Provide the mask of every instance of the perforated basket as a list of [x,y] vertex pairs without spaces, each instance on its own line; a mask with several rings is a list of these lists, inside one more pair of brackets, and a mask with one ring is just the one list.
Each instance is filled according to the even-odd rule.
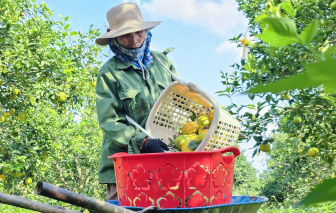
[[182,83],[175,81],[166,87],[155,103],[148,117],[146,125],[146,130],[154,137],[160,139],[167,144],[169,144],[169,138],[173,139],[174,135],[179,135],[184,124],[191,119],[190,118],[193,112],[197,115],[213,107],[214,111],[214,117],[207,133],[202,142],[195,151],[200,151],[204,150],[207,151],[214,150],[229,146],[233,146],[237,140],[240,132],[241,126],[238,120],[236,119],[224,109],[218,106],[217,102],[209,95],[195,85],[191,84],[183,85]]
[[235,158],[241,153],[237,147],[226,147],[221,149],[212,151],[163,153],[135,154],[121,153],[116,153],[108,158],[113,158],[115,171],[118,194],[118,200],[121,206],[133,206],[140,207],[157,206],[161,208],[190,208],[203,206],[207,206],[231,203],[232,199],[232,194],[234,171],[234,166]]

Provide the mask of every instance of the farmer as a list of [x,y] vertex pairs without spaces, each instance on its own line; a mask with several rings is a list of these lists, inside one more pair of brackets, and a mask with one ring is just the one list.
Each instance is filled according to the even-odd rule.
[[154,51],[150,51],[150,44],[152,35],[150,30],[161,23],[160,21],[153,21],[149,22],[143,21],[140,9],[137,4],[131,3],[122,3],[108,10],[106,16],[110,27],[105,34],[96,39],[96,43],[100,45],[108,45],[114,54],[101,68],[97,76],[96,93],[96,101],[99,124],[103,131],[103,136],[101,158],[99,165],[98,177],[101,184],[107,184],[107,200],[114,200],[118,199],[117,195],[116,180],[114,170],[113,160],[107,157],[119,152],[127,152],[131,154],[163,152],[168,149],[167,145],[161,141],[156,139],[147,139],[147,135],[140,131],[126,120],[126,114],[130,117],[144,128],[151,109],[156,100],[167,85],[172,82],[171,74],[165,70],[160,62],[164,64],[174,72],[176,72],[171,62],[164,54]]

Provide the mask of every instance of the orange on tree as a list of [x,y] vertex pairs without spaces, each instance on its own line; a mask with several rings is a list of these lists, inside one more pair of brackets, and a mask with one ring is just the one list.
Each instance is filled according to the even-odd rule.
[[24,174],[21,172],[16,172],[15,175],[15,177],[22,177]]
[[96,81],[92,81],[91,84],[91,86],[95,88],[96,86]]
[[263,143],[261,144],[260,145],[260,150],[264,152],[269,152],[270,150],[270,144],[268,143],[264,145]]
[[4,115],[5,118],[7,118],[11,117],[11,113],[9,112],[5,112]]
[[18,119],[23,122],[27,121],[28,117],[28,114],[25,112],[20,112],[19,116],[18,114]]
[[47,159],[49,157],[47,153],[43,153],[43,156],[41,156],[45,159]]
[[6,175],[4,174],[0,174],[0,179],[5,180],[6,179]]
[[316,157],[319,151],[316,147],[313,147],[308,150],[308,155],[311,157]]
[[18,89],[14,89],[12,92],[13,97],[14,96],[17,96],[19,94],[19,90]]
[[330,8],[334,10],[336,10],[336,1],[334,1],[330,4]]
[[28,149],[28,153],[32,153],[34,150],[35,149],[31,147]]
[[58,95],[58,100],[59,102],[63,102],[67,99],[67,95],[63,92],[60,92]]
[[11,116],[12,115],[17,111],[13,108],[11,108],[9,112],[10,112]]
[[282,99],[285,99],[286,95],[286,93],[282,93],[281,96]]
[[252,120],[253,122],[256,121],[256,115],[254,113],[252,116]]
[[1,149],[1,153],[3,154],[7,154],[8,151],[7,148],[3,147]]
[[26,178],[25,180],[25,184],[29,185],[30,184],[32,183],[32,179],[30,178]]
[[294,119],[295,124],[296,123],[300,123],[302,119],[301,118],[300,116],[295,116]]

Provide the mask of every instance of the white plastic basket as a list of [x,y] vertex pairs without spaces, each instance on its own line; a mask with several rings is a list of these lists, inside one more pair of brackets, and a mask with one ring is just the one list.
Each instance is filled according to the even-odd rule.
[[224,109],[218,106],[217,102],[212,97],[192,83],[187,83],[180,79],[163,64],[159,61],[172,75],[177,81],[173,82],[166,87],[155,103],[148,117],[145,128],[153,137],[158,138],[167,144],[169,144],[169,138],[173,139],[174,135],[179,135],[183,126],[190,118],[193,112],[197,115],[213,107],[214,111],[214,117],[207,133],[202,142],[195,151],[207,151],[214,150],[229,146],[233,146],[238,139],[241,127],[240,122],[236,119]]

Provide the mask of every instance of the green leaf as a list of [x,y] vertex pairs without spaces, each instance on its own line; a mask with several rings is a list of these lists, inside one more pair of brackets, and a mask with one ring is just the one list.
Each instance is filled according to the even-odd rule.
[[65,30],[69,29],[70,25],[69,23],[65,25],[64,28]]
[[266,14],[260,14],[255,20],[255,21],[259,21],[263,19],[268,17],[268,15]]
[[250,109],[255,109],[255,106],[253,104],[249,104],[246,106]]
[[262,136],[253,136],[253,139],[258,143],[260,143],[262,140]]
[[270,92],[274,93],[278,93],[282,91],[298,89],[306,88],[316,86],[322,83],[322,81],[318,82],[319,81],[313,81],[309,76],[307,72],[304,72],[304,73],[285,78],[272,82],[268,83],[264,85],[263,84],[259,84],[253,88],[247,91],[247,93],[253,93],[253,94]]
[[301,5],[295,8],[295,14],[296,14],[302,11],[305,7],[305,5]]
[[168,137],[169,143],[170,141],[169,145],[175,144],[173,139],[169,138]]
[[193,111],[190,117],[190,118],[193,122],[196,118],[196,113]]
[[281,6],[287,13],[289,15],[292,17],[294,17],[294,9],[291,3],[289,2],[285,2],[281,3]]
[[[335,99],[334,98],[330,96],[320,95],[320,99],[321,98],[329,102],[329,104],[335,107],[336,107]],[[333,83],[336,84],[336,82]]]
[[200,143],[198,141],[194,140],[193,140],[189,142],[188,147],[189,148],[194,150],[198,147]]
[[268,144],[269,141],[270,143],[269,139],[265,139],[267,140],[263,140],[261,143],[265,145]]
[[315,63],[311,63],[306,65],[307,69],[308,76],[314,81],[321,82],[325,82],[332,81],[336,80],[336,60],[330,59],[329,60],[321,61]]
[[331,60],[332,59],[332,55],[336,50],[336,45],[332,45],[334,46],[330,47],[323,53],[326,59],[327,60]]
[[261,20],[262,33],[257,36],[264,41],[264,42],[269,43],[274,46],[285,46],[294,43],[300,43],[299,37],[295,23],[293,20],[284,18],[275,18],[271,17],[273,18],[265,18]]
[[304,44],[309,44],[312,40],[316,34],[317,31],[319,26],[319,21],[315,19],[307,26],[306,26],[300,35],[301,39],[303,40]]
[[[328,93],[335,93],[336,91],[336,81],[329,81],[325,83],[325,92]],[[334,104],[333,106],[335,106]]]
[[76,37],[74,36],[78,35],[78,33],[74,31],[72,31],[71,34],[72,37]]
[[254,93],[252,94],[270,92],[274,93],[278,93],[285,90],[291,90],[298,89],[307,88],[319,85],[326,82],[326,92],[334,92],[336,89],[335,83],[336,79],[336,60],[328,59],[330,60],[315,62],[317,63],[306,64],[305,66],[307,70],[301,74],[299,74],[269,83],[265,85],[260,84],[251,89],[246,92],[249,93]]
[[252,155],[252,159],[258,152],[258,149],[255,149]]
[[313,204],[330,201],[335,201],[336,199],[336,178],[332,178],[334,179],[328,179],[324,180],[321,184],[319,184],[309,192],[307,196],[303,198],[300,202],[295,205],[295,207],[303,206],[307,206]]
[[66,16],[64,20],[67,21],[69,18],[69,16]]

